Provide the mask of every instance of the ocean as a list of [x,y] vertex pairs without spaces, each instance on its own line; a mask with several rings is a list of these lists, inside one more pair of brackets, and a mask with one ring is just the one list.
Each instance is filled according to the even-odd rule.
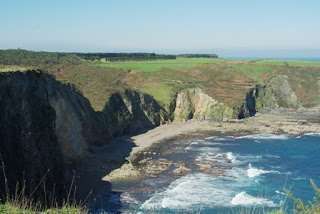
[[[306,202],[313,199],[315,193],[310,183],[311,178],[320,186],[320,134],[307,134],[300,137],[285,135],[258,134],[239,137],[227,136],[213,136],[200,139],[168,141],[158,148],[159,153],[153,153],[148,156],[157,159],[164,158],[175,163],[182,163],[192,170],[189,174],[179,176],[171,173],[177,166],[173,166],[168,170],[154,177],[144,177],[135,181],[124,181],[113,184],[113,188],[117,190],[106,200],[112,200],[112,203],[118,203],[119,210],[141,213],[235,213],[243,211],[253,211],[257,213],[267,210],[285,208],[289,214],[293,207],[292,200],[288,198],[284,192],[284,188],[289,189],[297,197]],[[167,150],[171,151],[166,153],[161,152]]]

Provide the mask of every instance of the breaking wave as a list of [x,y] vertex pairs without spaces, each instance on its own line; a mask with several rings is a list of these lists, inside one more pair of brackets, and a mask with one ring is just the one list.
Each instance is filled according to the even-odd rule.
[[252,178],[263,174],[272,173],[280,173],[277,171],[269,171],[265,170],[252,167],[252,166],[250,163],[247,170],[247,174],[249,178]]
[[244,191],[237,194],[236,194],[234,198],[232,198],[231,203],[233,205],[250,206],[262,206],[275,207],[277,206],[274,202],[264,198],[260,198],[254,197],[250,195],[249,195]]
[[272,134],[255,134],[253,135],[248,135],[239,137],[236,139],[247,139],[264,140],[268,140],[272,139],[281,140],[285,140],[289,139],[289,136],[285,134],[278,135]]

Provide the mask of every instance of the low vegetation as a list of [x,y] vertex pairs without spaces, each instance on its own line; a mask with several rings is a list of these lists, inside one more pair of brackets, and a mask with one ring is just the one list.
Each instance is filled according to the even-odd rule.
[[296,198],[288,189],[284,189],[285,192],[288,197],[293,200],[296,207],[293,209],[293,213],[302,214],[306,213],[313,214],[319,214],[320,212],[320,190],[311,178],[310,182],[315,192],[315,197],[314,195],[313,201],[309,201],[307,204],[303,202],[303,200],[299,198]]
[[152,95],[155,99],[159,101],[166,106],[168,106],[170,103],[172,99],[171,98],[175,95],[173,94],[174,90],[173,87],[169,85],[163,84],[156,84],[154,85],[146,86],[139,89],[144,93],[146,93]]
[[169,60],[147,61],[142,61],[132,62],[128,61],[124,62],[106,63],[107,62],[94,62],[90,63],[91,65],[96,66],[114,68],[130,70],[137,70],[147,72],[154,72],[159,70],[163,68],[191,68],[199,64],[214,63],[222,62],[227,60],[215,58],[178,58],[175,60]]
[[218,55],[216,54],[180,54],[178,55],[177,56],[177,57],[184,58],[218,58]]
[[16,214],[34,214],[38,213],[53,214],[76,214],[87,213],[87,211],[83,208],[78,207],[75,205],[66,206],[59,208],[52,208],[43,210],[39,209],[36,208],[31,205],[28,207],[26,207],[20,204],[19,202],[15,203],[6,202],[5,204],[0,204],[0,213],[7,214],[5,213]]
[[[123,93],[126,88],[134,89],[151,95],[164,106],[168,107],[177,91],[186,88],[199,87],[206,93],[219,101],[231,107],[239,105],[243,102],[249,90],[257,84],[266,84],[277,75],[286,78],[301,104],[306,107],[312,107],[320,104],[320,62],[289,61],[277,60],[228,60],[211,57],[189,56],[180,56],[176,59],[147,60],[118,62],[88,61],[82,60],[87,58],[96,60],[106,58],[106,55],[73,53],[67,54],[60,53],[34,52],[19,50],[11,50],[9,51],[0,51],[0,71],[5,72],[12,70],[26,70],[32,68],[41,68],[55,76],[55,78],[64,84],[73,84],[90,102],[93,108],[98,111],[103,109],[113,93]],[[64,204],[52,202],[49,206],[42,206],[40,202],[30,200],[20,191],[16,191],[16,195],[4,197],[5,201],[0,206],[0,213],[36,213],[40,212],[49,213],[83,213],[87,212],[83,206],[78,205],[67,199]],[[313,181],[310,181],[316,193],[315,200],[306,204],[301,200],[297,198],[286,189],[286,193],[296,204],[293,213],[320,213],[320,205],[319,201],[320,191]],[[271,213],[286,213],[285,209],[271,211]],[[140,59],[136,54],[134,60]],[[115,59],[120,55],[114,55]]]
[[311,67],[320,67],[320,62],[318,61],[308,61],[290,60],[258,60],[254,62],[257,64],[275,65],[286,66],[295,66],[300,67],[304,66]]
[[[89,198],[90,194],[88,196],[86,200],[82,203],[77,203],[74,198],[76,188],[73,187],[74,177],[73,179],[66,198],[58,202],[55,192],[51,193],[48,193],[45,187],[45,182],[46,174],[42,179],[28,196],[26,192],[27,186],[25,182],[22,186],[20,190],[18,182],[13,192],[9,189],[8,179],[6,175],[6,170],[5,165],[0,154],[1,163],[0,168],[2,174],[0,178],[4,180],[4,192],[0,196],[0,213],[21,214],[34,214],[38,213],[55,214],[76,214],[89,213],[85,206]],[[39,198],[35,199],[32,194],[34,193],[40,189],[45,198]],[[42,189],[43,184],[44,188]]]
[[172,60],[176,59],[176,55],[169,55],[150,53],[72,53],[83,59],[88,60],[99,60],[107,62],[114,62],[135,61],[140,61],[159,60]]
[[[0,51],[0,71],[7,71],[15,68],[40,68],[52,74],[60,81],[67,84],[72,84],[88,99],[95,110],[100,111],[104,108],[111,94],[118,92],[122,93],[126,88],[134,89],[151,95],[167,108],[176,92],[184,88],[199,87],[207,94],[231,107],[242,105],[248,91],[257,84],[265,85],[268,80],[275,75],[286,75],[292,88],[301,104],[306,107],[312,107],[320,104],[319,86],[320,62],[311,62],[291,60],[229,60],[218,58],[213,54],[192,54],[176,55],[177,59],[166,59],[165,55],[159,55],[151,53],[58,53],[36,52],[21,50]],[[138,60],[142,57],[160,57],[156,60]],[[122,61],[108,60],[100,60],[109,58],[123,57]],[[136,57],[128,62],[128,57]]]

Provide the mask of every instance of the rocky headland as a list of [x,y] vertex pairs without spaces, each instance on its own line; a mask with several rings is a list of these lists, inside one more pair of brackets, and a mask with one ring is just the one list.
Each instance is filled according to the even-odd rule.
[[[76,195],[79,200],[86,198],[92,188],[94,195],[98,193],[102,187],[120,179],[136,179],[143,175],[154,177],[171,167],[176,168],[172,173],[184,175],[192,171],[183,163],[176,163],[163,159],[156,161],[147,158],[146,154],[159,154],[156,146],[173,138],[191,138],[195,136],[230,135],[243,135],[251,133],[278,134],[299,135],[305,133],[320,132],[319,118],[320,114],[319,104],[306,105],[292,88],[287,76],[283,75],[273,76],[263,85],[257,85],[249,90],[241,105],[233,106],[228,105],[207,94],[199,87],[183,89],[177,92],[169,106],[164,107],[150,95],[129,89],[111,95],[103,110],[97,111],[92,108],[89,100],[82,95],[73,85],[60,82],[50,75],[39,70],[26,70],[28,71],[0,72],[0,150],[4,168],[11,192],[15,189],[17,182],[21,184],[25,181],[28,187],[26,193],[30,193],[40,184],[46,187],[49,195],[55,193],[63,197],[74,174],[78,192]],[[43,199],[42,188],[37,193],[33,195]],[[4,179],[1,179],[1,191],[4,192]],[[201,170],[206,171],[211,170],[204,165]],[[162,152],[170,153],[170,148]],[[220,174],[224,171],[217,171],[213,173]]]

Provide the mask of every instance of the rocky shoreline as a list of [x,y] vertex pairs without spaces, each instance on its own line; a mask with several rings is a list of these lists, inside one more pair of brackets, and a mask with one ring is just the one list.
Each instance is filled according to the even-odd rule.
[[[190,169],[183,163],[174,163],[165,159],[155,161],[149,158],[144,158],[149,154],[155,154],[159,153],[159,148],[162,144],[171,139],[191,139],[197,137],[203,137],[224,135],[233,136],[239,136],[251,134],[284,134],[297,136],[307,133],[320,133],[320,122],[319,117],[314,116],[309,113],[303,114],[300,112],[290,112],[284,113],[279,111],[275,111],[270,113],[258,114],[254,117],[249,118],[242,120],[230,120],[222,122],[202,121],[193,120],[183,123],[174,123],[170,125],[164,125],[141,135],[133,137],[133,141],[137,146],[131,152],[128,158],[128,162],[123,165],[119,168],[104,176],[103,180],[113,182],[120,180],[124,180],[137,179],[141,176],[154,177],[171,167],[175,167],[174,173],[184,175],[189,173]],[[200,170],[205,172],[209,171],[215,174],[220,175],[224,174],[223,170],[213,171],[204,164]],[[171,152],[168,149],[166,153]]]

